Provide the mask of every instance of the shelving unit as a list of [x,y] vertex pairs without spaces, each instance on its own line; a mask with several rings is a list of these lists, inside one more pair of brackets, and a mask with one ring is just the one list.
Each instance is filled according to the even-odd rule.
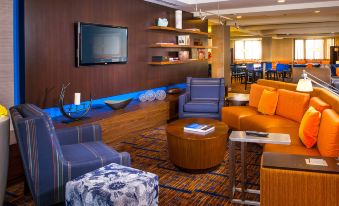
[[195,59],[191,59],[187,61],[172,61],[156,62],[150,62],[147,64],[160,66],[163,65],[169,65],[184,64],[194,62],[200,61],[201,62],[208,62],[208,60],[201,60]]
[[183,29],[178,29],[171,27],[166,27],[156,26],[152,26],[147,28],[150,30],[156,30],[169,31],[173,32],[182,33],[192,34],[199,35],[210,36],[210,34],[206,32],[196,31],[189,30]]
[[[190,58],[189,56],[190,59],[186,61],[175,61],[153,62],[155,61],[148,62],[149,65],[158,66],[172,65],[185,64],[193,62],[206,62],[207,64],[208,60],[207,59],[201,60],[198,59],[198,50],[205,50],[205,54],[208,53],[207,49],[211,49],[214,47],[208,46],[184,45],[173,44],[167,43],[169,44],[161,44],[153,43],[148,46],[149,48],[168,49],[178,49],[179,51],[186,50],[184,49],[189,50]],[[195,38],[202,39],[203,39],[204,45],[207,45],[208,43],[207,41],[210,34],[206,32],[197,31],[184,29],[177,29],[172,27],[150,26],[147,30],[166,32],[173,33],[174,35],[183,34],[195,36]],[[192,44],[193,37],[190,37]],[[173,52],[173,50],[170,51]],[[199,36],[201,37],[196,37]],[[172,42],[174,41],[169,41]]]

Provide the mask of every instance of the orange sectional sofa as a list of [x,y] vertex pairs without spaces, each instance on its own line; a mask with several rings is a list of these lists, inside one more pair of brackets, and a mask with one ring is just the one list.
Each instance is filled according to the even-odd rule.
[[[291,140],[291,145],[279,145],[267,144],[263,145],[263,152],[269,152],[313,156],[339,156],[339,150],[331,148],[327,150],[322,144],[327,141],[331,141],[332,145],[339,146],[339,97],[321,88],[314,88],[313,92],[309,94],[296,92],[296,84],[267,80],[258,80],[257,84],[252,85],[249,106],[244,106],[224,107],[222,111],[222,119],[232,130],[253,130],[267,132],[286,133],[290,134]],[[339,205],[339,174],[325,174],[313,172],[307,172],[267,168],[261,167],[261,205]],[[299,137],[299,127],[305,111],[311,106],[322,112],[322,115],[318,137],[318,145],[308,149],[304,146]],[[277,90],[279,94],[275,115],[264,115],[258,112],[257,106],[258,106],[261,94],[264,89],[271,90]],[[322,194],[314,195],[317,189],[321,190],[328,189],[326,196]]]

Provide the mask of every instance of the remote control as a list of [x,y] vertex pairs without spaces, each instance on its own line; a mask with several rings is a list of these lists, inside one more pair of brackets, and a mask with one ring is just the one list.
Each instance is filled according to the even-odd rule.
[[250,131],[246,131],[246,135],[252,136],[263,137],[268,137],[268,133],[264,132]]

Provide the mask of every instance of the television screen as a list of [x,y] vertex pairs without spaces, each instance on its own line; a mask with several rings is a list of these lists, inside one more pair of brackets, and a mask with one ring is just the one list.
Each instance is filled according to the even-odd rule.
[[102,64],[117,63],[126,63],[128,59],[127,43],[128,37],[128,29],[125,27],[118,27],[103,25],[92,24],[77,22],[77,37],[78,35],[77,44],[77,66],[86,65]]

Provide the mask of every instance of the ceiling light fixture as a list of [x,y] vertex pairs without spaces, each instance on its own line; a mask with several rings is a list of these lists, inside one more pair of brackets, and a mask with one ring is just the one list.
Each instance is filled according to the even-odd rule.
[[276,2],[281,3],[285,3],[285,0],[279,0]]
[[198,10],[198,4],[196,0],[195,11],[195,16],[198,15],[199,15],[200,18],[203,22],[206,19],[208,14],[214,16],[218,16],[219,22],[222,25],[226,24],[226,20],[230,20],[232,21],[233,19],[226,16],[224,16],[220,15],[219,0],[218,3],[218,13],[216,14],[212,12],[206,11],[204,11],[201,9]]
[[316,14],[321,12],[318,10],[317,10],[313,12],[316,13]]
[[237,19],[241,19],[243,17],[241,16],[236,16]]

